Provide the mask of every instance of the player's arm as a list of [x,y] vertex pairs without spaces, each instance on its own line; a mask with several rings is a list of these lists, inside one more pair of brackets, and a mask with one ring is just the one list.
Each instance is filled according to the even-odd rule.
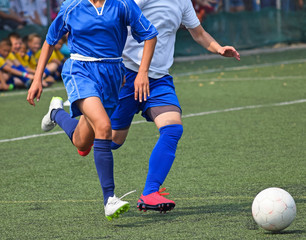
[[34,100],[36,97],[37,103],[40,99],[40,98],[42,91],[42,81],[44,70],[49,59],[54,49],[54,45],[49,45],[46,40],[43,45],[39,59],[34,77],[34,79],[30,88],[28,92],[27,100],[31,105],[35,106]]
[[234,47],[230,46],[223,46],[225,47],[220,46],[218,42],[208,33],[205,31],[201,25],[197,26],[198,27],[188,29],[191,35],[196,42],[205,48],[209,51],[213,53],[217,53],[225,57],[233,57],[237,59],[238,60],[240,60],[240,56],[239,54]]
[[143,54],[140,66],[138,72],[137,76],[134,83],[135,91],[135,100],[139,99],[140,103],[141,102],[143,97],[145,102],[147,100],[147,96],[150,96],[149,84],[148,73],[150,64],[154,53],[155,47],[157,41],[157,37],[145,41],[144,45]]
[[3,68],[4,71],[10,74],[21,77],[25,77],[31,79],[33,79],[33,75],[31,74],[26,73],[28,72],[23,72],[13,68],[11,66],[7,65],[6,64]]

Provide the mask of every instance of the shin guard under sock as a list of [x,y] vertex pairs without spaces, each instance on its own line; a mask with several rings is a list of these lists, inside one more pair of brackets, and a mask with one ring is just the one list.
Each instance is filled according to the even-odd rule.
[[114,196],[114,188],[115,188],[113,172],[113,156],[111,150],[111,140],[98,139],[94,139],[94,158],[97,171],[100,182],[102,188],[104,200],[104,205],[106,205],[108,198]]
[[145,186],[143,191],[143,195],[147,195],[154,192],[158,191],[160,186],[162,185],[168,174],[175,158],[175,154],[178,142],[183,132],[183,126],[179,124],[172,124],[174,125],[169,125],[159,128],[160,136],[151,154],[149,162],[149,168],[148,172]]

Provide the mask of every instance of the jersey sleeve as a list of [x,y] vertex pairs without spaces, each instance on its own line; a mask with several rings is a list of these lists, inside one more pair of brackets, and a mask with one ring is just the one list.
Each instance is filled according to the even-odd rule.
[[158,33],[156,29],[153,25],[143,14],[138,6],[133,0],[129,0],[128,3],[128,8],[127,17],[128,23],[131,27],[131,32],[134,39],[139,43],[143,41],[151,39],[158,35]]
[[47,37],[46,35],[46,40],[49,45],[56,45],[56,44],[62,37],[64,35],[68,32],[67,25],[66,26],[67,11],[71,1],[64,1],[59,12],[57,16],[51,24],[48,30]]
[[186,1],[183,14],[182,23],[186,28],[191,28],[191,29],[196,27],[200,25],[200,22],[196,15],[196,14],[191,1]]

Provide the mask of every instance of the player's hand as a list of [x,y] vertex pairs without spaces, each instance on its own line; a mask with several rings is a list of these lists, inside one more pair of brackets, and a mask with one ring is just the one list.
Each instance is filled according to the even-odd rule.
[[134,82],[134,86],[135,90],[134,95],[135,100],[139,100],[139,102],[142,102],[142,98],[145,102],[146,101],[148,96],[150,96],[149,83],[149,81],[147,73],[139,72],[136,77],[136,78]]
[[40,98],[41,95],[43,90],[42,85],[41,79],[37,81],[33,81],[29,90],[28,91],[27,102],[28,100],[29,104],[35,106],[34,98],[35,99],[36,97],[36,101],[39,102]]
[[224,46],[226,47],[222,47],[218,50],[218,54],[222,55],[221,56],[228,57],[232,57],[236,58],[239,62],[240,60],[240,55],[236,50],[234,47],[228,46]]

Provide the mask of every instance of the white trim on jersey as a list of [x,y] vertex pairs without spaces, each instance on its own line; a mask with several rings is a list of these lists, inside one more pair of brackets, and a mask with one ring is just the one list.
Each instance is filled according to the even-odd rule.
[[114,60],[121,60],[122,58],[123,57],[109,58],[99,58],[84,56],[80,54],[76,53],[72,53],[70,56],[71,59],[80,61],[84,61],[91,62],[97,61]]
[[107,0],[104,1],[100,14],[96,6],[89,0],[88,0],[92,5],[95,9],[98,15],[102,15],[104,8],[105,4]]

